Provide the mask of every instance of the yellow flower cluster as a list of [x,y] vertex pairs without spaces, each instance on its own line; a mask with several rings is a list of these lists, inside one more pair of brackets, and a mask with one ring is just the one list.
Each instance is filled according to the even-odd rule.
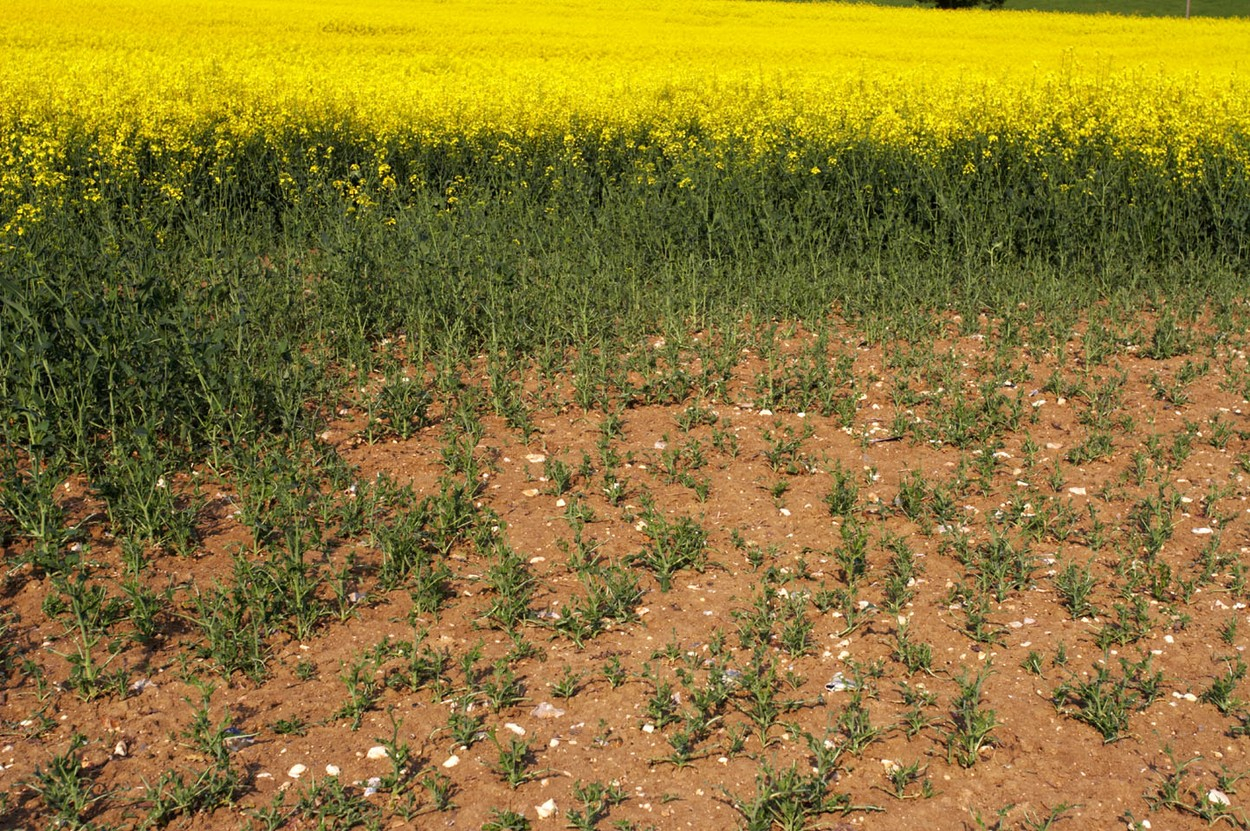
[[[283,154],[279,188],[297,198],[297,181],[327,168],[344,136],[379,149],[367,178],[384,191],[400,185],[390,164],[396,154],[422,147],[475,148],[488,136],[490,163],[520,166],[533,143],[567,141],[570,165],[586,164],[587,142],[627,149],[639,141],[669,161],[696,157],[720,167],[793,151],[794,171],[814,176],[838,164],[837,147],[868,140],[930,158],[975,139],[980,155],[963,163],[971,174],[1006,143],[1037,157],[1067,158],[1092,142],[1173,172],[1180,181],[1201,179],[1212,152],[1243,174],[1250,162],[1250,92],[1240,43],[1250,43],[1250,21],[1154,19],[1000,11],[952,13],[851,4],[688,0],[372,0],[346,4],[301,0],[94,0],[9,0],[0,22],[0,230],[14,234],[64,194],[67,176],[75,179],[75,199],[101,198],[114,182],[141,175],[152,193],[176,201],[195,176],[228,183],[249,146],[265,145]],[[348,197],[357,186],[353,177],[333,182]],[[633,173],[644,182],[654,161],[644,161]]]

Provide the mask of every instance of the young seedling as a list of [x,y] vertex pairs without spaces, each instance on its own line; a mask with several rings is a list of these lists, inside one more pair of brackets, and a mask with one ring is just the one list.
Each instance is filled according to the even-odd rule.
[[[922,765],[918,760],[908,764],[892,763],[887,766],[887,777],[892,787],[884,790],[899,800],[931,798],[935,793],[931,780],[926,776],[927,766]],[[919,782],[919,792],[908,793],[908,788]]]
[[932,674],[931,666],[932,660],[932,648],[928,643],[912,641],[908,633],[908,626],[904,618],[900,618],[900,622],[896,632],[896,640],[894,652],[894,658],[904,665],[910,675],[919,672]]
[[1049,831],[1056,823],[1065,818],[1064,816],[1068,811],[1081,807],[1080,805],[1064,802],[1045,810],[1045,814],[1034,815],[1027,809],[1023,809],[1023,817],[1021,821],[1022,828],[1026,831]]
[[583,673],[573,671],[571,667],[566,666],[562,677],[550,684],[553,694],[558,697],[567,700],[573,697],[580,690],[582,685]]
[[657,728],[661,728],[678,720],[677,705],[675,698],[675,689],[669,681],[659,679],[654,669],[649,665],[644,669],[643,677],[652,683],[652,693],[645,706],[644,713],[650,718]]
[[965,668],[956,680],[959,686],[959,694],[953,702],[949,728],[946,732],[948,761],[952,758],[965,768],[973,766],[978,760],[981,749],[992,744],[992,732],[1000,725],[996,718],[995,711],[984,707],[981,699],[983,685],[992,670],[988,665],[972,675]]
[[493,712],[498,713],[504,709],[521,703],[524,699],[524,686],[521,680],[516,676],[511,663],[502,659],[494,664],[490,678],[482,682],[480,686],[480,693],[491,708]]
[[1200,696],[1200,700],[1214,705],[1221,714],[1227,715],[1241,709],[1244,702],[1237,698],[1233,694],[1238,684],[1245,676],[1247,672],[1247,665],[1238,655],[1226,659],[1226,670],[1224,674],[1217,676],[1210,687]]
[[487,735],[484,729],[485,717],[482,713],[474,712],[475,708],[474,697],[466,694],[454,702],[448,717],[445,729],[457,747],[468,749],[477,741]]
[[833,469],[829,471],[833,479],[833,484],[831,489],[824,499],[831,515],[846,518],[854,514],[857,508],[859,492],[853,473],[844,469],[839,460]]
[[1213,824],[1223,819],[1235,827],[1244,827],[1244,819],[1232,810],[1226,794],[1186,786],[1185,780],[1190,767],[1202,760],[1202,756],[1194,756],[1182,762],[1178,761],[1171,747],[1165,746],[1164,753],[1171,768],[1170,772],[1156,770],[1160,775],[1160,781],[1154,793],[1144,795],[1151,810],[1171,809],[1183,814],[1195,816]]
[[442,812],[449,811],[458,806],[451,800],[458,788],[451,778],[440,772],[429,772],[421,780],[421,784],[429,793],[431,804],[435,810]]
[[343,672],[340,676],[347,688],[348,699],[335,714],[335,718],[350,718],[352,731],[359,729],[365,712],[372,708],[380,693],[379,686],[374,674],[375,665],[368,655],[362,656]]
[[1097,616],[1098,610],[1089,601],[1089,597],[1097,582],[1090,569],[1089,564],[1079,566],[1075,563],[1067,562],[1053,580],[1062,602],[1074,619]]
[[707,531],[693,519],[685,516],[670,520],[656,510],[648,509],[643,516],[646,522],[645,532],[652,542],[645,548],[628,559],[630,563],[642,565],[654,573],[662,592],[667,592],[671,588],[673,575],[686,567],[702,571],[706,563]]
[[1021,663],[1021,667],[1031,674],[1041,677],[1044,673],[1043,661],[1043,657],[1041,653],[1035,650],[1030,650]]
[[532,827],[530,821],[524,815],[511,810],[492,808],[491,816],[481,827],[482,831],[529,831]]
[[96,654],[108,631],[123,615],[123,606],[109,597],[101,583],[88,583],[85,570],[76,571],[72,580],[60,577],[54,578],[54,584],[64,602],[64,607],[69,620],[66,624],[66,634],[72,637],[73,651],[65,653],[56,652],[70,663],[70,683],[84,701],[91,701],[111,691],[124,691],[126,676],[124,671],[110,671],[106,669],[116,656],[115,652],[102,660]]
[[806,654],[812,646],[812,633],[815,623],[805,614],[806,596],[792,593],[780,609],[780,617],[781,629],[778,635],[778,640],[783,649],[794,658]]
[[845,750],[855,756],[859,756],[867,746],[878,739],[883,734],[883,729],[871,723],[870,715],[862,700],[862,691],[857,690],[840,713],[836,724],[843,740],[842,744]]
[[602,666],[602,673],[612,689],[615,689],[621,686],[627,678],[627,673],[620,662],[619,656],[614,655]]
[[496,771],[501,774],[510,786],[515,789],[524,783],[540,776],[537,772],[527,769],[534,761],[531,743],[516,736],[512,736],[507,746],[500,743],[492,732],[490,738],[497,750]]
[[358,789],[349,787],[338,776],[328,776],[312,781],[300,791],[294,809],[294,815],[311,821],[315,820],[321,828],[347,828],[380,824],[382,816],[382,807],[373,803]]
[[1220,629],[1220,635],[1222,642],[1229,646],[1233,645],[1236,639],[1238,630],[1239,622],[1238,616],[1234,613]]
[[1121,675],[1117,678],[1105,664],[1094,664],[1092,676],[1087,680],[1081,680],[1075,675],[1054,690],[1053,699],[1058,711],[1093,726],[1102,736],[1106,745],[1125,737],[1132,711],[1145,709],[1160,696],[1161,673],[1152,669],[1152,655],[1146,655],[1139,663],[1133,663],[1124,658],[1120,659]]
[[899,682],[898,686],[903,702],[909,709],[905,712],[901,723],[906,737],[910,740],[924,730],[938,723],[937,719],[927,714],[925,709],[933,707],[938,699],[935,694],[925,689],[920,685],[913,687],[906,682]]
[[571,489],[573,481],[573,472],[565,462],[551,457],[547,457],[544,462],[544,478],[548,480],[547,494],[560,497]]
[[95,772],[83,764],[81,749],[89,743],[84,735],[74,732],[71,738],[69,749],[63,754],[54,756],[46,766],[37,766],[32,780],[26,784],[39,795],[49,811],[56,819],[55,824],[76,828],[83,827],[93,806],[107,798],[109,793],[96,787],[94,780]]

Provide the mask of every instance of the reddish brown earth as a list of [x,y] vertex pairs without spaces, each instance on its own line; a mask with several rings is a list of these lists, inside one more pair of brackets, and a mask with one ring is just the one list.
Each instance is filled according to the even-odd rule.
[[[234,806],[172,819],[173,828],[267,827],[257,814],[285,795],[286,828],[317,828],[316,813],[296,801],[333,766],[352,797],[391,766],[368,752],[395,733],[415,756],[399,795],[370,794],[380,827],[479,828],[498,810],[515,810],[539,829],[567,827],[575,782],[617,783],[624,796],[596,827],[739,828],[764,766],[810,773],[813,757],[801,733],[840,741],[837,723],[853,691],[825,691],[827,681],[878,665],[862,700],[879,738],[840,758],[827,793],[848,795],[853,810],[815,815],[807,827],[868,829],[1038,827],[1058,808],[1057,828],[1121,828],[1146,819],[1157,830],[1207,827],[1197,811],[1243,826],[1250,788],[1235,779],[1250,770],[1238,701],[1224,715],[1203,694],[1242,656],[1250,629],[1246,583],[1237,577],[1249,550],[1245,355],[1211,341],[1181,356],[1156,361],[1123,343],[1100,365],[1086,367],[1075,337],[1061,366],[1055,349],[1019,350],[998,361],[982,339],[953,337],[915,352],[942,358],[970,397],[981,382],[1022,403],[1020,423],[1001,434],[1000,459],[985,481],[975,469],[980,442],[964,446],[894,435],[903,379],[921,397],[908,408],[930,422],[948,393],[924,367],[906,369],[903,348],[864,345],[850,332],[834,350],[853,357],[854,389],[863,394],[846,428],[835,416],[759,409],[755,381],[765,362],[745,353],[725,394],[671,405],[639,404],[621,412],[623,436],[612,443],[627,492],[617,506],[604,498],[599,443],[605,413],[568,404],[572,391],[529,382],[535,431],[528,441],[491,414],[475,452],[486,475],[477,500],[498,515],[499,535],[524,558],[535,580],[530,619],[516,629],[535,654],[516,656],[510,636],[483,617],[495,595],[482,578],[490,564],[480,547],[462,543],[448,557],[454,593],[437,613],[412,615],[409,591],[380,592],[367,571],[380,557],[365,533],[323,555],[332,569],[356,553],[361,599],[301,642],[281,633],[270,638],[267,678],[223,677],[188,619],[192,591],[231,580],[231,556],[252,541],[232,514],[231,489],[205,468],[196,478],[207,501],[199,516],[200,540],[190,556],[152,551],[147,584],[173,591],[161,639],[148,650],[123,639],[112,665],[147,687],[90,699],[57,687],[68,677],[66,626],[43,610],[52,582],[23,565],[7,573],[0,598],[16,654],[0,692],[0,827],[47,828],[53,820],[32,784],[79,732],[87,739],[80,756],[98,800],[82,816],[97,827],[140,827],[151,809],[143,790],[166,770],[199,771],[209,763],[185,736],[201,697],[188,678],[213,682],[209,712],[255,738],[231,751],[245,786]],[[792,655],[775,635],[762,654],[777,665],[779,699],[799,702],[759,739],[739,687],[684,764],[672,764],[674,724],[650,730],[651,675],[674,686],[681,716],[693,707],[680,672],[701,686],[715,661],[745,673],[752,655],[739,633],[743,613],[766,591],[794,596],[848,585],[837,556],[844,522],[826,504],[837,465],[852,473],[859,497],[852,518],[868,535],[868,566],[857,595],[871,604],[853,632],[842,613],[804,604],[811,644]],[[513,789],[497,771],[498,748],[487,738],[459,748],[445,730],[457,692],[395,690],[382,683],[403,661],[392,653],[367,666],[382,686],[357,731],[339,712],[347,697],[344,670],[385,639],[411,643],[416,630],[429,630],[424,644],[451,652],[450,686],[464,687],[459,657],[480,643],[482,672],[509,654],[525,700],[494,713],[480,698],[474,709],[505,746],[519,728],[534,747],[529,779]],[[565,510],[576,496],[594,512],[584,530],[605,562],[625,563],[649,542],[640,525],[646,496],[661,516],[692,517],[709,533],[706,565],[678,572],[666,593],[641,565],[638,619],[614,624],[579,647],[551,625],[569,600],[586,592],[566,561],[572,535]],[[899,489],[912,472],[949,489],[971,545],[986,543],[994,525],[1035,558],[1027,583],[988,607],[997,638],[975,641],[953,587],[976,577],[957,557],[942,521],[904,512]],[[365,440],[363,411],[350,406],[320,434],[365,483],[382,471],[422,496],[436,492],[450,418],[438,417],[410,439]],[[1088,681],[1100,661],[1120,677],[1119,658],[1145,658],[1162,674],[1159,699],[1130,715],[1125,735],[1110,744],[1054,691],[1068,680]],[[1133,508],[1161,490],[1176,497],[1172,532],[1153,561],[1169,566],[1171,582],[1138,584],[1149,613],[1139,639],[1103,650],[1096,643],[1128,579],[1117,563],[1148,567]],[[959,677],[986,669],[981,703],[998,721],[972,765],[962,766],[947,753]],[[73,480],[64,495],[75,517],[86,521],[92,576],[115,592],[123,570],[96,498]],[[1125,379],[1111,417],[1112,454],[1093,462],[1067,461],[1089,434],[1093,390],[1122,373]],[[1054,578],[1067,562],[1092,563],[1094,616],[1074,617],[1061,602]],[[891,534],[916,553],[917,578],[898,616],[885,610]],[[662,475],[662,453],[698,441],[707,462],[690,474],[709,483],[706,498]],[[805,433],[794,474],[770,468],[765,431]],[[931,691],[937,699],[921,711],[932,724],[907,737],[899,681]],[[894,653],[901,614],[911,641],[932,646],[931,671],[910,674]],[[592,476],[575,473],[568,493],[552,494],[540,455],[580,467],[585,452]],[[432,771],[450,778],[454,807],[436,812],[419,780]],[[886,772],[912,762],[924,772],[897,799]],[[1208,366],[1168,403],[1155,388],[1185,375],[1185,363]],[[692,403],[714,411],[718,421],[682,431],[676,420]],[[1071,508],[1072,526],[1022,525],[1036,513]],[[565,701],[550,688],[567,670],[583,674],[579,690]],[[1184,762],[1177,805],[1160,804],[1161,785]],[[1132,459],[1156,433],[1163,450],[1136,475]],[[1045,384],[1055,373],[1088,389],[1063,399]],[[1183,461],[1171,451],[1186,422],[1196,426]],[[714,446],[713,431],[737,438],[736,456]],[[627,674],[616,688],[603,675],[614,657]],[[796,332],[782,353],[795,356],[812,341]],[[754,568],[736,537],[766,552]],[[565,711],[554,719],[533,715],[543,701]],[[419,813],[406,820],[398,811],[406,793]],[[1040,657],[1040,676],[1021,666],[1032,651]],[[277,732],[283,721],[306,725],[302,735]],[[19,559],[25,542],[7,543],[6,558]],[[549,799],[557,810],[546,820],[535,811]],[[1228,807],[1207,798],[1222,784]],[[1216,565],[1201,580],[1203,556]]]

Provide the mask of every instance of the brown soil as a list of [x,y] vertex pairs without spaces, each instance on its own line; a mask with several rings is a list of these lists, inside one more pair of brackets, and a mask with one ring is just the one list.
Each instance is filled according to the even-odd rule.
[[[903,378],[920,397],[906,408],[931,421],[948,392],[923,368],[901,369],[905,354],[862,343],[851,332],[836,349],[853,357],[853,389],[863,395],[846,428],[836,416],[757,409],[756,379],[765,365],[745,353],[725,395],[622,411],[624,436],[612,448],[620,455],[625,498],[609,505],[597,448],[604,414],[565,404],[572,392],[529,381],[532,399],[557,402],[535,412],[528,442],[494,414],[475,450],[488,476],[477,500],[499,516],[500,534],[527,562],[535,581],[530,620],[517,630],[537,654],[517,658],[510,636],[483,617],[494,595],[482,578],[490,564],[483,551],[461,544],[449,557],[454,593],[437,613],[414,615],[405,589],[382,593],[364,576],[346,619],[326,621],[302,643],[281,634],[269,640],[268,678],[257,684],[239,674],[223,679],[187,618],[192,590],[231,580],[233,553],[250,550],[251,536],[232,515],[231,491],[203,470],[200,540],[193,556],[156,552],[144,579],[173,591],[161,638],[149,649],[125,640],[109,669],[149,683],[90,701],[60,688],[70,664],[59,654],[71,647],[63,622],[44,609],[51,579],[22,567],[9,574],[0,602],[10,619],[14,657],[0,699],[0,827],[46,827],[52,819],[32,785],[74,735],[86,736],[81,763],[105,795],[83,815],[100,828],[140,826],[150,807],[143,788],[167,771],[201,771],[208,762],[185,737],[201,694],[187,680],[214,680],[213,719],[227,718],[253,740],[238,742],[232,756],[246,786],[235,806],[173,820],[174,828],[264,827],[254,814],[285,791],[287,810],[332,764],[351,795],[386,775],[388,759],[369,758],[394,721],[418,772],[402,789],[429,806],[418,779],[442,772],[453,782],[453,807],[404,819],[385,792],[365,798],[382,809],[381,827],[478,828],[499,808],[527,816],[535,829],[565,827],[578,782],[618,783],[626,798],[598,823],[662,829],[740,827],[759,775],[814,760],[802,733],[838,740],[838,719],[854,695],[824,686],[839,673],[868,685],[861,696],[872,725],[882,729],[859,753],[844,752],[830,783],[856,810],[822,814],[823,828],[1026,827],[1067,805],[1057,827],[1119,828],[1148,819],[1154,828],[1207,827],[1207,820],[1157,801],[1166,776],[1191,759],[1178,800],[1203,811],[1220,777],[1250,771],[1237,703],[1224,715],[1204,695],[1246,649],[1247,587],[1237,578],[1249,546],[1245,356],[1213,347],[1160,361],[1141,357],[1124,344],[1104,365],[1085,368],[1075,339],[1062,367],[1054,351],[1024,351],[995,367],[995,353],[982,339],[955,337],[930,347],[972,400],[980,383],[1024,404],[1017,428],[1001,434],[998,464],[979,480],[977,452],[994,447],[895,437]],[[734,672],[746,672],[753,651],[743,646],[741,613],[766,592],[816,593],[848,586],[838,553],[845,521],[825,504],[839,464],[859,487],[854,517],[869,536],[858,598],[869,603],[852,631],[841,611],[804,606],[811,645],[792,654],[780,640],[781,620],[763,656],[777,663],[779,698],[796,702],[767,732],[764,746],[740,686],[688,761],[672,764],[670,739],[681,723],[652,728],[649,675],[672,684],[684,715],[718,653]],[[481,644],[480,668],[510,655],[525,701],[495,712],[480,701],[475,708],[505,746],[520,729],[532,741],[531,779],[512,789],[497,770],[498,750],[488,738],[459,748],[445,731],[456,693],[388,689],[384,684],[357,731],[339,713],[348,695],[342,674],[384,639],[412,643],[414,631],[428,628],[425,645],[448,649],[453,687],[463,682],[458,657]],[[578,498],[594,512],[584,531],[605,562],[627,563],[650,540],[641,528],[645,496],[659,515],[693,517],[710,533],[702,570],[682,569],[664,593],[651,573],[631,564],[644,589],[637,620],[613,625],[579,647],[551,626],[572,598],[585,594],[568,562],[568,502]],[[407,441],[362,438],[362,410],[349,408],[321,434],[365,482],[384,472],[422,496],[437,492],[449,419],[439,419]],[[1056,700],[1064,681],[1089,682],[1099,663],[1121,677],[1120,657],[1162,672],[1161,696],[1144,709],[1132,709],[1125,735],[1112,743],[1077,717],[1076,699]],[[977,569],[960,562],[953,539],[964,535],[975,548],[998,528],[1014,547],[1028,546],[1035,561],[1026,585],[990,603],[987,625],[1001,631],[977,641],[957,585],[973,585]],[[1174,530],[1155,558],[1171,581],[1138,583],[1135,592],[1149,601],[1141,637],[1103,649],[1095,641],[1133,592],[1120,593],[1130,576],[1117,564],[1149,561],[1132,513],[1143,498],[1175,492]],[[998,721],[973,765],[950,758],[948,736],[960,677],[988,669],[981,696]],[[94,576],[113,592],[123,576],[99,501],[76,482],[64,494],[75,516],[85,521]],[[1068,460],[1093,432],[1091,389],[1123,373],[1112,454],[1090,462]],[[916,509],[909,518],[898,495],[912,473],[953,493],[960,532]],[[1056,590],[1063,564],[1091,562],[1097,614],[1073,618]],[[892,536],[915,551],[918,574],[898,615],[885,611]],[[706,498],[662,472],[663,452],[698,441],[707,462],[690,474],[710,485]],[[901,615],[911,641],[932,646],[931,671],[910,674],[894,653]],[[772,469],[765,432],[805,437],[793,473]],[[576,472],[586,454],[595,473],[554,495],[540,455],[565,461]],[[899,681],[937,696],[922,712],[932,723],[909,737]],[[332,566],[354,552],[365,575],[380,557],[365,534],[324,555]],[[1250,789],[1224,782],[1230,824],[1241,825]],[[918,761],[924,776],[895,798],[888,772]],[[719,419],[683,432],[675,420],[693,403],[713,410]],[[1209,363],[1171,402],[1161,399],[1159,379],[1170,383],[1195,365]],[[1053,372],[1090,388],[1068,399],[1044,389]],[[580,689],[566,701],[550,686],[570,670],[582,674]],[[401,660],[392,655],[368,666],[380,683]],[[620,686],[610,686],[603,668],[616,658],[627,673]],[[1190,453],[1179,461],[1170,453],[1192,423]],[[717,448],[712,431],[737,438],[737,455]],[[317,827],[307,806],[286,827]],[[812,342],[798,332],[785,344],[787,356]],[[548,701],[565,712],[549,719],[533,713]],[[558,810],[547,820],[535,813],[550,798]],[[1040,657],[1040,675],[1022,666],[1031,652]],[[749,564],[751,545],[766,552],[759,567]],[[5,554],[17,560],[25,543],[13,540]],[[745,732],[745,744],[731,753],[732,735]],[[301,721],[303,735],[274,730]]]

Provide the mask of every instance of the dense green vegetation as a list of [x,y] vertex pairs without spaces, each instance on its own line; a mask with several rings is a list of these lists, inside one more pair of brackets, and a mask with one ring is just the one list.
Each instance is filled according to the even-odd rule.
[[[443,185],[379,196],[377,203],[356,203],[362,193],[380,193],[366,175],[367,152],[342,135],[322,196],[291,204],[265,186],[276,151],[260,148],[237,164],[256,178],[217,185],[207,176],[177,204],[152,198],[137,180],[96,203],[45,206],[46,216],[0,252],[5,303],[0,313],[0,426],[6,448],[71,462],[94,475],[147,443],[199,454],[242,431],[310,431],[306,402],[321,397],[347,367],[369,368],[377,342],[405,333],[412,361],[458,364],[478,352],[542,355],[570,347],[617,349],[649,331],[731,326],[744,317],[814,319],[836,312],[862,322],[875,336],[940,308],[1011,315],[1019,302],[1032,304],[1027,317],[1075,315],[1080,308],[1114,297],[1226,298],[1244,289],[1250,180],[1234,169],[1205,185],[1181,185],[1172,175],[1092,147],[1066,163],[1033,160],[1008,144],[978,175],[967,175],[962,159],[979,151],[952,152],[946,167],[871,144],[838,148],[839,164],[820,177],[791,174],[793,159],[764,160],[753,170],[695,172],[698,188],[682,187],[655,150],[656,185],[605,182],[598,171],[639,163],[623,148],[591,169],[563,167],[564,149],[532,148],[529,170],[557,169],[558,187],[518,182],[530,174],[483,169],[472,152],[392,159],[399,177],[459,183],[454,201]],[[328,185],[338,177],[359,183],[346,199]],[[830,150],[809,147],[800,169],[822,162]]]

